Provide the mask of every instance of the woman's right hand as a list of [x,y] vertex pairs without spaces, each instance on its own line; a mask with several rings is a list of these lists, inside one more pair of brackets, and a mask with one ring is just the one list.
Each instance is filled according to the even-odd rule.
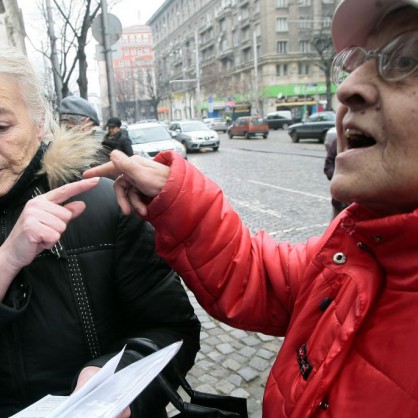
[[22,268],[31,263],[36,256],[44,250],[52,248],[58,241],[70,221],[80,215],[85,210],[85,204],[79,200],[62,205],[65,201],[74,196],[89,190],[97,186],[99,179],[95,178],[68,184],[36,197],[27,202],[21,214],[8,237],[0,248],[0,263],[2,270],[0,277],[0,300],[2,300],[13,279]]

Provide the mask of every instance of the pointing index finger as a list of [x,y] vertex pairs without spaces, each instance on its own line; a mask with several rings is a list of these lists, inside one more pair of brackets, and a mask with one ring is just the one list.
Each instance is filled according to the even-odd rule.
[[88,179],[66,184],[58,188],[45,193],[42,197],[54,203],[60,204],[66,201],[72,197],[90,190],[94,188],[98,185],[100,179],[97,177]]

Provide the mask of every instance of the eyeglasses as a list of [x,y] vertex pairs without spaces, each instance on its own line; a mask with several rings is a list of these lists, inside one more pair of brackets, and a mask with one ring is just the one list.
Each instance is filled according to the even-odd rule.
[[381,48],[368,51],[360,47],[351,47],[345,49],[335,56],[332,66],[332,81],[338,86],[342,84],[346,77],[363,64],[370,59],[376,59],[378,73],[383,80],[390,82],[394,82],[402,80],[409,76],[418,69],[418,31],[409,31],[400,35]]
[[69,126],[73,126],[80,125],[85,121],[89,118],[88,117],[79,115],[62,114],[60,117],[60,124],[63,124]]

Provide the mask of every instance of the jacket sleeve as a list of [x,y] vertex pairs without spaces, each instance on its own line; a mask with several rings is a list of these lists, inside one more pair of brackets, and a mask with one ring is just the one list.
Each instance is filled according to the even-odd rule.
[[190,164],[180,159],[172,152],[162,152],[155,159],[171,167],[169,178],[160,194],[148,205],[148,218],[156,229],[156,243],[158,251],[180,275],[195,294],[199,302],[212,316],[235,327],[275,335],[284,335],[309,257],[305,244],[291,245],[285,242],[277,243],[267,234],[261,231],[251,238],[249,231],[242,223],[238,215],[230,206],[219,187]]
[[[113,282],[115,290],[116,310],[120,315],[118,336],[114,340],[104,355],[90,362],[89,365],[102,366],[127,343],[127,347],[121,362],[122,368],[148,354],[147,350],[135,343],[135,339],[146,339],[161,348],[180,340],[184,341],[175,359],[178,369],[185,375],[193,365],[196,354],[199,349],[200,325],[180,278],[155,251],[155,235],[152,225],[133,214],[127,217],[122,215],[115,200],[118,221],[115,233]],[[148,412],[163,409],[168,402],[160,391],[156,382],[149,385],[131,407],[139,413],[132,416],[151,416]],[[104,202],[106,190],[100,190]],[[114,199],[113,189],[111,189],[112,198]],[[172,380],[176,387],[178,382]]]
[[[117,236],[115,260],[117,260],[115,274],[116,287],[124,325],[120,331],[121,338],[114,343],[115,351],[106,356],[95,360],[96,365],[102,365],[122,347],[127,344],[126,351],[121,362],[122,367],[126,366],[148,354],[147,350],[134,342],[138,339],[148,339],[161,348],[182,339],[183,344],[175,359],[178,369],[185,375],[194,363],[195,356],[199,348],[200,324],[178,275],[155,253],[154,231],[151,225],[133,215],[127,218],[121,216]],[[148,412],[164,408],[168,401],[159,389],[158,383],[154,382],[140,395],[132,406],[135,416],[147,416]],[[176,388],[178,385],[173,376],[168,376]]]

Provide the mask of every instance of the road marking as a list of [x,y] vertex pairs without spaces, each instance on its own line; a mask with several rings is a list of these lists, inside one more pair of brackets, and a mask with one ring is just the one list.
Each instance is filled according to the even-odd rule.
[[298,232],[307,230],[315,228],[325,228],[329,226],[329,223],[325,224],[313,224],[308,226],[298,227],[286,229],[275,231],[268,231],[268,234],[273,237],[277,235],[281,235],[286,234],[293,232]]
[[292,189],[286,188],[265,183],[253,180],[247,180],[251,183],[252,183],[269,187],[296,194],[300,194],[306,196],[316,198],[322,200],[330,201],[331,199],[330,197],[326,197],[314,194],[304,192]]

